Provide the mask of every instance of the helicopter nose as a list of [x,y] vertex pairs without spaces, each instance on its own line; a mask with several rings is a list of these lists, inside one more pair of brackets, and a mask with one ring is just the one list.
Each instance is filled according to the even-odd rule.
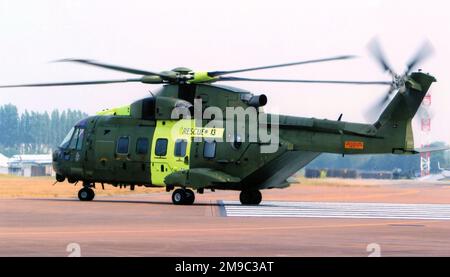
[[58,149],[54,151],[53,152],[52,157],[52,161],[55,162],[57,162],[60,154],[62,152]]
[[56,149],[58,150],[53,151],[52,156],[52,161],[53,169],[54,169],[56,173],[60,173],[59,172],[61,168],[61,159],[62,151],[60,149]]
[[53,168],[56,174],[56,179],[58,182],[62,182],[66,179],[65,178],[61,171],[61,163],[60,165],[61,157],[61,151],[62,150],[58,149],[52,152],[52,162]]

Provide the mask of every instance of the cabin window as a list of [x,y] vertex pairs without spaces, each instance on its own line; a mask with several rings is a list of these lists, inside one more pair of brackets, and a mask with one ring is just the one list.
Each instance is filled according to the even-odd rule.
[[175,143],[174,155],[177,157],[184,157],[186,155],[187,141],[183,139],[177,139]]
[[128,154],[129,142],[129,137],[121,137],[118,139],[117,148],[117,154]]
[[146,138],[138,138],[138,139],[136,143],[136,153],[139,154],[147,154],[148,152],[148,139]]
[[214,141],[212,142],[206,142],[204,143],[204,147],[203,154],[204,158],[211,159],[215,157],[216,153],[216,142]]
[[166,156],[167,152],[168,139],[163,139],[159,138],[161,139],[157,139],[155,149],[155,155],[158,156]]

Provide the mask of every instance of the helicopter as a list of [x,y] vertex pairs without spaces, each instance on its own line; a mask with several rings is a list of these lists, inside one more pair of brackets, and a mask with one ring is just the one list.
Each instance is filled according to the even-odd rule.
[[[195,200],[195,191],[201,195],[206,190],[233,190],[240,191],[239,199],[242,205],[259,205],[262,200],[261,190],[288,187],[287,179],[322,153],[357,154],[377,154],[381,153],[408,154],[419,153],[414,147],[411,121],[435,78],[427,73],[412,71],[430,52],[428,47],[422,47],[407,65],[405,72],[399,76],[388,63],[378,43],[374,41],[371,51],[383,69],[391,75],[391,81],[344,81],[322,80],[266,79],[236,77],[229,74],[284,67],[351,59],[355,56],[342,56],[234,70],[199,72],[181,66],[169,71],[156,72],[114,65],[83,59],[67,59],[58,61],[75,63],[138,75],[139,77],[129,79],[31,84],[0,86],[0,88],[88,85],[137,82],[163,85],[156,93],[125,106],[104,110],[77,123],[53,153],[53,167],[56,173],[56,182],[83,183],[78,193],[79,201],[90,201],[94,199],[96,185],[110,184],[116,187],[128,187],[133,191],[136,186],[155,187],[165,187],[167,192],[173,191],[172,202],[177,205],[192,205]],[[385,97],[376,105],[382,112],[373,124],[345,122],[341,120],[342,115],[336,120],[309,118],[283,115],[265,114],[263,109],[268,100],[264,94],[256,95],[243,89],[216,84],[227,81],[308,83],[352,85],[384,85],[389,87]],[[252,109],[256,116],[256,126],[268,134],[277,134],[274,144],[259,133],[251,139],[253,128],[233,128],[240,123],[250,125],[250,116],[232,117],[217,117],[212,113],[201,118],[191,117],[197,112],[204,115],[207,109],[215,107],[216,114],[229,108]],[[184,111],[174,116],[174,110]],[[261,150],[272,147],[271,152]]]

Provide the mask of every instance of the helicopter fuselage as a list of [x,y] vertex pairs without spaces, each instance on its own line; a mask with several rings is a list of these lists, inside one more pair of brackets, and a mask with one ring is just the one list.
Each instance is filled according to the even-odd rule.
[[[67,137],[69,137],[54,154],[54,167],[59,178],[67,178],[70,182],[81,181],[88,183],[105,183],[120,185],[166,186],[169,190],[175,187],[192,188],[199,190],[208,189],[252,190],[288,187],[286,179],[314,159],[322,152],[348,154],[391,153],[404,154],[413,153],[414,144],[412,136],[411,119],[434,78],[422,73],[414,73],[406,92],[397,95],[375,124],[365,124],[268,114],[268,118],[277,116],[278,122],[276,126],[272,123],[265,123],[271,128],[278,128],[279,138],[275,152],[265,153],[261,149],[267,143],[261,142],[258,135],[256,142],[249,140],[251,130],[247,129],[241,137],[231,133],[224,119],[223,128],[206,128],[196,125],[194,119],[173,119],[169,116],[172,109],[181,104],[191,103],[192,99],[201,99],[204,107],[212,106],[217,102],[223,105],[248,107],[249,99],[253,96],[246,92],[231,88],[208,85],[198,85],[193,87],[178,88],[168,85],[154,97],[147,98],[133,103],[124,114],[111,114],[105,113],[87,118],[79,122]],[[257,113],[263,113],[260,108]],[[419,91],[417,84],[421,84]]]

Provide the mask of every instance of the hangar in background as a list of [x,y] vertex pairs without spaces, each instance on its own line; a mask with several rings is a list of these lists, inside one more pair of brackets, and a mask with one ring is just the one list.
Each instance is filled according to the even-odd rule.
[[28,155],[24,154],[25,155],[15,155],[8,159],[7,163],[8,169],[8,174],[12,175],[29,177],[38,176],[54,176],[54,172],[52,166],[52,158],[51,154]]

